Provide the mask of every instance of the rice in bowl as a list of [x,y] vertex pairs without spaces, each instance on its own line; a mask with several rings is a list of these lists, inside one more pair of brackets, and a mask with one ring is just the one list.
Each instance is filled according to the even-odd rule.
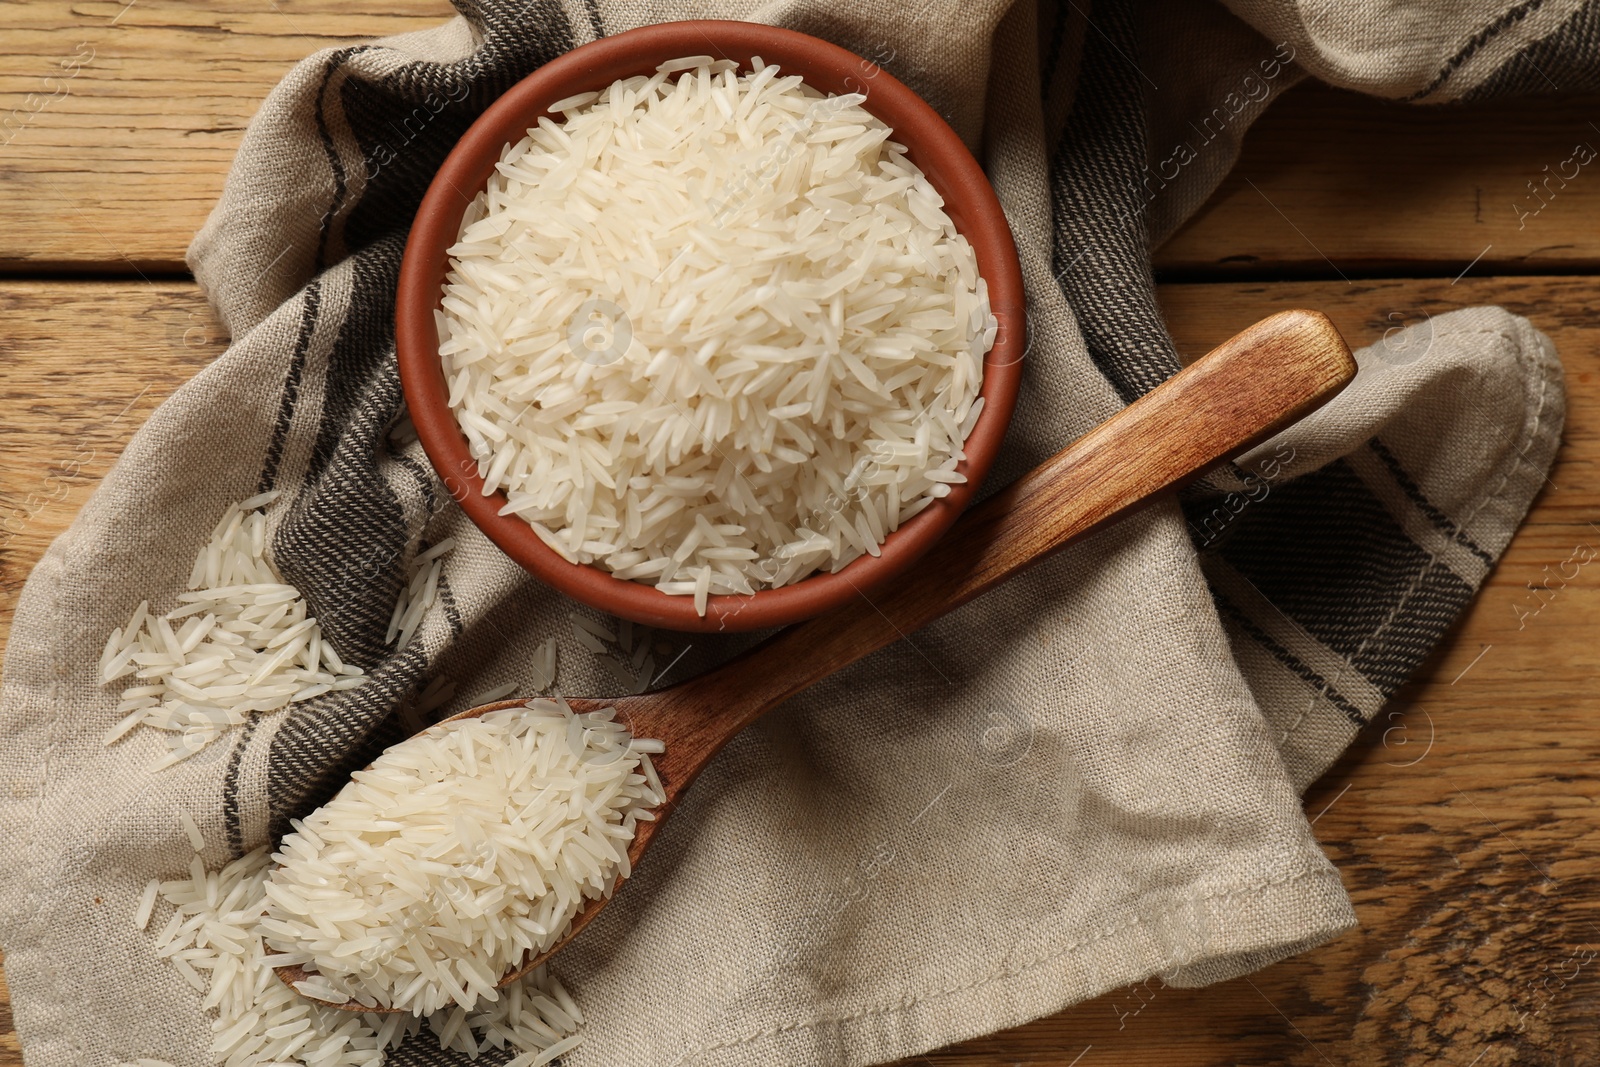
[[703,615],[707,596],[779,587],[876,552],[889,533],[963,480],[961,447],[981,412],[982,363],[997,330],[973,250],[945,214],[940,197],[858,95],[827,97],[756,59],[742,75],[731,61],[691,57],[554,105],[565,121],[547,119],[504,153],[493,177],[465,214],[437,318],[449,403],[477,461],[486,496],[496,491],[561,557],[694,598]]

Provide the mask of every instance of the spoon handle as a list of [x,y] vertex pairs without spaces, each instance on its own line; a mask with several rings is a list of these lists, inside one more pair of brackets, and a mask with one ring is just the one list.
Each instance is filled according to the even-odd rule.
[[788,629],[722,667],[649,698],[675,742],[661,758],[691,778],[715,750],[756,717],[831,673],[905,636],[1152,496],[1190,479],[1257,442],[1326,401],[1352,379],[1357,366],[1342,338],[1327,317],[1312,311],[1286,311],[1258,322],[1184,369],[994,496],[973,507],[909,570],[850,605]]

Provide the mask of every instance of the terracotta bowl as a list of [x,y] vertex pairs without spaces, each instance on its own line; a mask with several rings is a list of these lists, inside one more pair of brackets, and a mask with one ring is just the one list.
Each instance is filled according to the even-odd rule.
[[[424,448],[448,490],[490,539],[527,570],[572,597],[605,612],[651,626],[683,631],[742,631],[791,624],[820,614],[863,595],[913,564],[960,515],[995,459],[1014,407],[1026,338],[1023,285],[1014,242],[996,196],[972,154],[937,112],[888,72],[840,47],[801,33],[757,24],[729,21],[683,21],[644,27],[586,44],[539,68],[504,94],[471,126],[448,156],[421,202],[406,245],[397,294],[396,335],[399,368],[409,409]],[[985,361],[982,412],[965,445],[966,460],[957,468],[969,478],[889,535],[878,556],[863,556],[834,574],[819,573],[786,587],[742,595],[712,595],[704,617],[696,613],[692,597],[665,594],[648,585],[617,579],[598,567],[569,563],[542,542],[526,520],[498,513],[507,501],[500,491],[487,497],[464,435],[449,409],[434,314],[440,304],[450,248],[470,200],[484,187],[505,144],[521,139],[553,102],[636,75],[649,75],[664,60],[704,53],[748,63],[756,55],[828,94],[864,92],[868,110],[885,122],[944,199],[948,215],[974,248],[1000,330]]]

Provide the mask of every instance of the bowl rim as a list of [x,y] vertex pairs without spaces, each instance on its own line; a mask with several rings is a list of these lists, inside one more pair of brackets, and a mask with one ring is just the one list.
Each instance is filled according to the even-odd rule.
[[[999,452],[1016,400],[1028,340],[1023,283],[1013,236],[997,196],[975,158],[937,111],[881,67],[837,45],[797,31],[757,23],[691,19],[645,26],[586,43],[542,65],[508,89],[471,124],[440,166],[419,205],[404,249],[396,294],[396,353],[403,390],[419,440],[445,487],[476,526],[507,555],[538,578],[591,607],[649,626],[685,632],[746,631],[791,624],[837,608],[908,569],[949,528],[971,500]],[[888,124],[946,202],[946,209],[974,250],[999,330],[985,359],[981,391],[985,404],[963,447],[966,458],[956,468],[969,479],[888,534],[877,555],[865,554],[836,572],[818,572],[782,588],[709,596],[705,616],[697,615],[692,597],[663,593],[651,586],[615,577],[595,565],[570,563],[542,541],[529,522],[516,515],[500,515],[504,491],[485,496],[475,460],[449,406],[434,314],[440,304],[450,245],[455,242],[466,207],[484,186],[505,145],[521,138],[553,102],[643,72],[668,59],[708,53],[747,64],[754,55],[800,75],[821,91],[864,92],[868,110]]]

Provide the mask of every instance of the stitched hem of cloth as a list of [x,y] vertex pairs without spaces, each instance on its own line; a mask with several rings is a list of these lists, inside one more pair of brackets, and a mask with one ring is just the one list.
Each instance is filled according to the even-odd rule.
[[[837,1016],[796,1020],[691,1049],[669,1062],[675,1067],[745,1064],[758,1061],[787,1063],[792,1067],[859,1067],[909,1056],[1030,1022],[1095,996],[1140,982],[1170,967],[1140,930],[1140,918],[1131,916],[1114,927],[1029,958],[1005,963],[984,975]],[[1186,966],[1167,983],[1178,988],[1207,985],[1243,974],[1324,943],[1355,926],[1356,918],[1338,874],[1330,867],[1312,867],[1280,878],[1206,893],[1173,904],[1207,902],[1209,909],[1225,908],[1215,942],[1208,940],[1206,957]],[[1087,974],[1099,976],[1099,988],[1084,998],[1063,994],[1063,989],[1082,988]],[[586,1067],[590,1060],[582,1046],[571,1055],[573,1067]],[[1295,916],[1299,925],[1290,931],[1279,927],[1282,916]]]

